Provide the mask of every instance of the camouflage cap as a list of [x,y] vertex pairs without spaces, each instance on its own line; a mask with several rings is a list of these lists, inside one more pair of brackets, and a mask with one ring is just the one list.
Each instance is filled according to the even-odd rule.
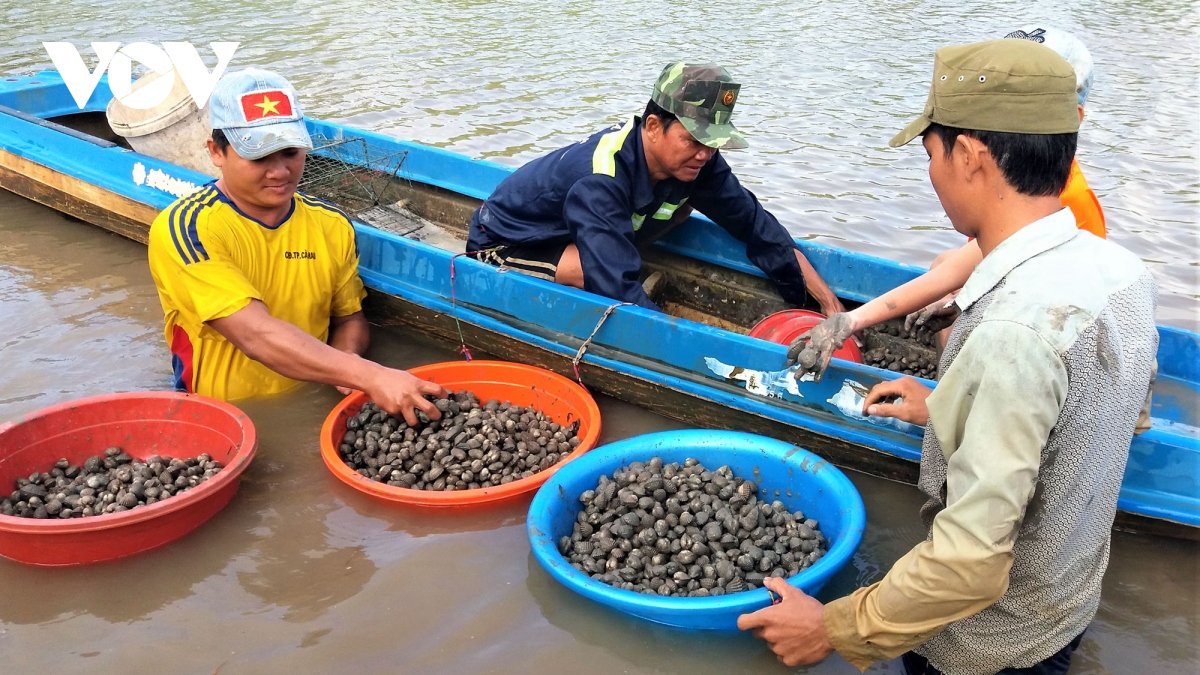
[[924,112],[889,142],[892,147],[899,147],[919,136],[933,123],[962,129],[1027,134],[1060,134],[1078,132],[1079,122],[1076,101],[1076,75],[1071,66],[1052,49],[1030,41],[1010,39],[1002,39],[966,45],[944,47],[936,52],[933,78]]
[[652,101],[676,116],[687,131],[701,143],[715,149],[740,149],[748,147],[744,137],[730,122],[740,87],[723,67],[711,64],[690,64],[683,61],[676,61],[666,66],[653,87]]

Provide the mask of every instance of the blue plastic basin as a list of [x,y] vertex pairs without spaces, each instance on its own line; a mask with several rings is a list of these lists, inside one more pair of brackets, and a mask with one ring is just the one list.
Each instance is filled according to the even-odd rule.
[[534,496],[527,521],[527,531],[535,558],[550,575],[577,593],[631,615],[665,625],[694,630],[735,630],[738,616],[770,605],[769,594],[763,589],[707,598],[662,597],[618,589],[593,579],[572,567],[556,548],[559,538],[569,534],[582,505],[577,498],[586,490],[594,489],[601,474],[611,475],[618,467],[657,456],[668,463],[695,457],[710,471],[727,464],[740,477],[757,481],[760,499],[782,501],[790,511],[801,510],[808,518],[815,518],[831,545],[826,555],[786,581],[812,595],[849,560],[861,542],[866,512],[858,491],[843,473],[813,453],[780,441],[747,433],[701,430],[686,430],[642,435],[601,447],[563,466]]

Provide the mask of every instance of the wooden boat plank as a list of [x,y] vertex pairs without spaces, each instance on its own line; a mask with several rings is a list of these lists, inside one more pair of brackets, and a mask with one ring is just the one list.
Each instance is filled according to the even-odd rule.
[[158,209],[100,188],[88,182],[54,171],[36,163],[0,149],[0,185],[15,193],[54,209],[144,244],[148,242],[149,224],[158,213]]

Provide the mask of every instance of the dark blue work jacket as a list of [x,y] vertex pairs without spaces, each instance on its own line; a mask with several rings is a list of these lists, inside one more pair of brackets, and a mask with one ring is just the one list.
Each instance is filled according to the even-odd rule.
[[500,246],[532,246],[574,243],[579,251],[586,291],[656,309],[640,284],[641,258],[638,247],[663,233],[676,209],[687,203],[746,244],[746,255],[776,285],[785,301],[801,307],[807,298],[802,272],[794,253],[796,244],[775,217],[766,211],[750,191],[742,187],[719,152],[713,154],[694,181],[683,182],[671,177],[652,186],[641,139],[641,120],[635,116],[624,126],[598,133],[586,140],[531,161],[504,179],[471,220],[467,251],[477,251]]

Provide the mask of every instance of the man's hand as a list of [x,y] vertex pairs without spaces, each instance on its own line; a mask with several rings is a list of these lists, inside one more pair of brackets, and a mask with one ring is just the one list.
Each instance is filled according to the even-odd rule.
[[904,329],[912,333],[916,328],[924,326],[932,333],[937,333],[952,325],[959,315],[957,306],[953,304],[957,294],[956,292],[947,295],[922,309],[907,315],[904,324]]
[[381,367],[366,389],[366,393],[382,409],[393,415],[401,415],[410,426],[415,426],[418,421],[414,409],[418,409],[434,420],[440,419],[441,413],[432,402],[423,397],[428,393],[440,397],[447,397],[448,393],[442,386],[435,383],[419,379],[406,371]]
[[846,312],[846,310],[840,299],[833,295],[829,300],[819,303],[821,308],[821,313],[827,317],[832,317],[840,313]]
[[[898,379],[881,382],[873,387],[864,400],[864,415],[895,418],[921,426],[928,424],[928,410],[925,402],[932,390],[924,386],[911,377],[903,377]],[[898,397],[903,400],[899,402],[879,402],[892,400]]]
[[781,597],[780,603],[749,614],[741,615],[736,622],[740,630],[752,630],[755,636],[765,640],[781,662],[790,667],[820,662],[834,651],[825,629],[822,603],[777,577],[767,577],[763,585]]
[[853,321],[848,313],[840,311],[797,337],[790,345],[787,354],[786,366],[799,363],[794,375],[798,380],[809,372],[813,373],[816,381],[820,381],[834,353],[854,331]]
[[440,419],[440,413],[432,403],[424,398],[425,393],[446,396],[447,392],[439,385],[421,380],[404,371],[387,368],[358,356],[369,343],[368,325],[361,313],[331,320],[333,335],[329,344],[323,343],[294,325],[272,316],[264,303],[252,299],[248,305],[230,316],[210,321],[209,325],[249,357],[276,372],[292,379],[330,384],[344,394],[357,389],[364,391],[382,408],[391,414],[402,416],[412,426],[418,422],[413,408],[422,410],[430,419]]

